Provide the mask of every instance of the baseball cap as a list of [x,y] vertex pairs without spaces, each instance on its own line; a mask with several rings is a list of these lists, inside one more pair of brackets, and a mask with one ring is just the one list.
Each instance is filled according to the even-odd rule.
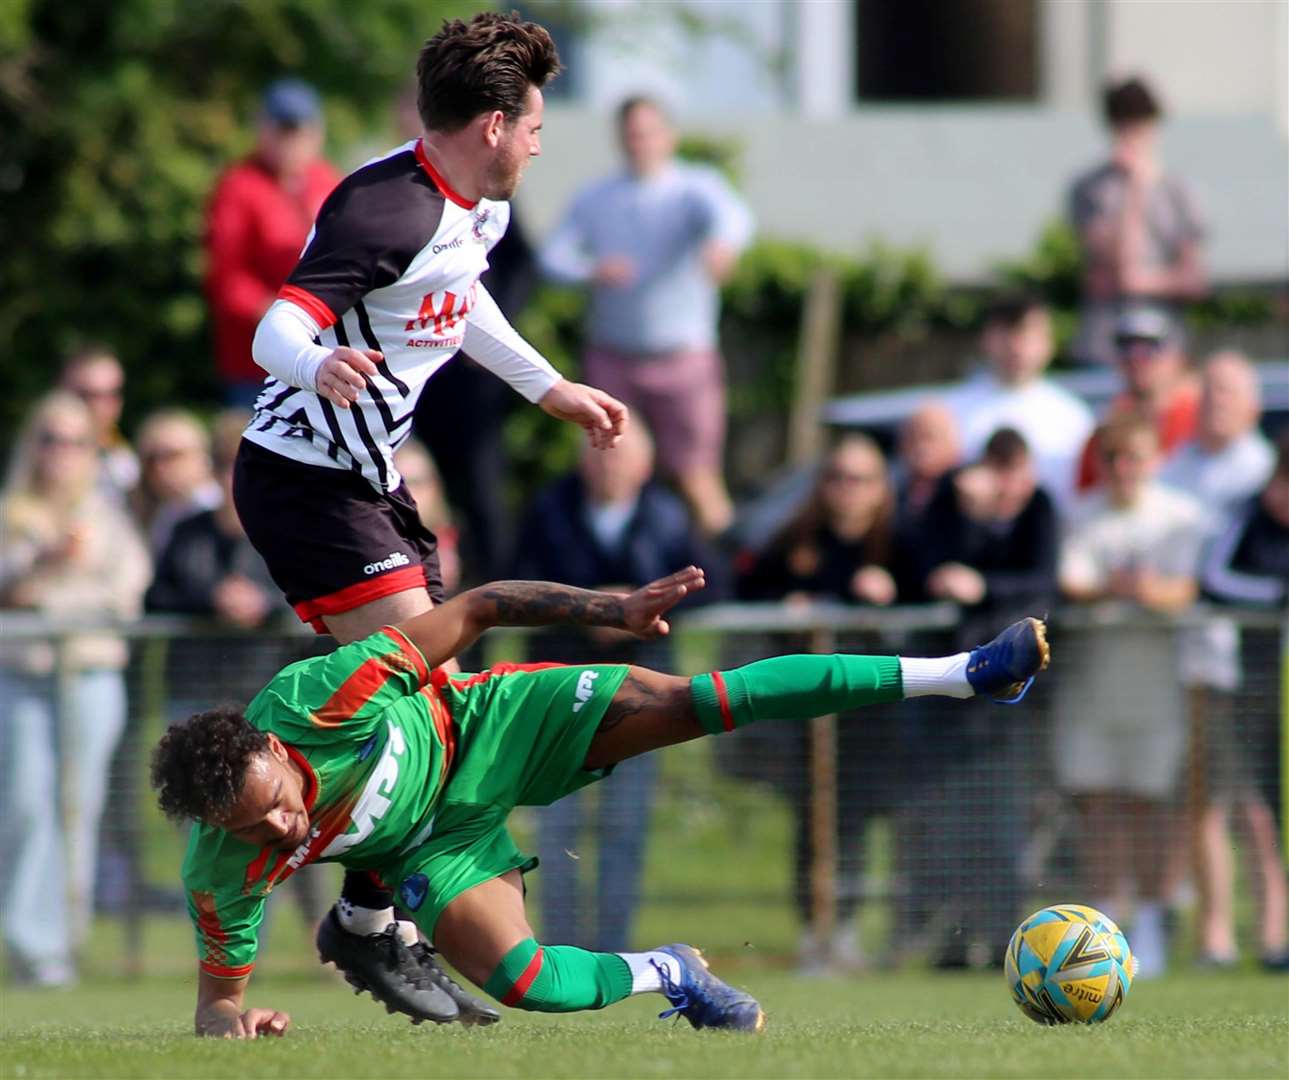
[[262,102],[263,113],[270,121],[283,126],[297,126],[318,121],[321,117],[321,105],[316,91],[310,84],[298,79],[286,78],[274,82],[265,91]]
[[1156,307],[1138,306],[1126,309],[1117,319],[1114,332],[1115,341],[1120,344],[1131,341],[1153,341],[1161,344],[1168,343],[1181,344],[1181,328],[1175,318],[1168,312]]

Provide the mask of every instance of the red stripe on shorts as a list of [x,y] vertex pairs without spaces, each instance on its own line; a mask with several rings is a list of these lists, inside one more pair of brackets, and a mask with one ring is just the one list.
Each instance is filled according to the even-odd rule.
[[514,984],[509,992],[501,999],[501,1003],[508,1007],[514,1007],[525,995],[540,972],[543,962],[543,950],[540,945],[536,952],[519,978]]
[[328,633],[322,620],[322,616],[342,614],[371,601],[402,591],[427,587],[424,565],[414,565],[387,572],[370,580],[362,581],[326,595],[292,605],[302,622],[310,623],[319,633]]

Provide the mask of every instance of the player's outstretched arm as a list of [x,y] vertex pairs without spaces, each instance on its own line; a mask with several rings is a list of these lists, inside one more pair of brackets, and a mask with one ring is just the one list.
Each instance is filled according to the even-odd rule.
[[290,1017],[285,1013],[268,1008],[243,1009],[244,998],[249,976],[238,978],[219,978],[199,970],[198,996],[195,1020],[195,1031],[198,1036],[235,1039],[256,1038],[262,1035],[283,1035],[290,1026]]
[[645,639],[666,635],[670,628],[663,615],[688,594],[705,586],[704,571],[692,566],[629,593],[612,593],[580,589],[549,582],[517,581],[496,582],[475,588],[397,626],[419,649],[432,668],[459,654],[491,626],[542,626],[560,624],[606,627],[625,630]]

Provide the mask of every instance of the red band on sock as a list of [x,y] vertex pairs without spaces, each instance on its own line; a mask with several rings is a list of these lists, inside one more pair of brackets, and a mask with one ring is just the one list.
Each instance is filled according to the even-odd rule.
[[524,971],[516,981],[509,992],[501,1000],[501,1004],[510,1007],[516,1006],[523,998],[541,970],[543,959],[543,951],[540,945]]
[[725,682],[721,673],[714,670],[711,674],[713,685],[716,692],[724,730],[728,732],[734,730],[734,722],[730,706]]

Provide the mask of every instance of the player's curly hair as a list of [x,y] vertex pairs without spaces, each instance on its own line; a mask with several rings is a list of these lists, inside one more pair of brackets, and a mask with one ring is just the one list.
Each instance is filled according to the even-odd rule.
[[520,13],[481,12],[467,23],[459,20],[445,21],[440,32],[424,43],[417,63],[418,111],[426,130],[450,133],[460,130],[482,113],[500,111],[511,121],[524,114],[529,86],[541,87],[562,69],[556,47],[547,29],[536,23],[524,21]]
[[269,748],[268,736],[250,725],[241,709],[233,706],[221,706],[192,716],[188,720],[172,726],[162,737],[151,756],[151,784],[157,790],[159,807],[172,820],[194,819],[204,821],[216,820],[232,808],[243,788],[250,759]]

